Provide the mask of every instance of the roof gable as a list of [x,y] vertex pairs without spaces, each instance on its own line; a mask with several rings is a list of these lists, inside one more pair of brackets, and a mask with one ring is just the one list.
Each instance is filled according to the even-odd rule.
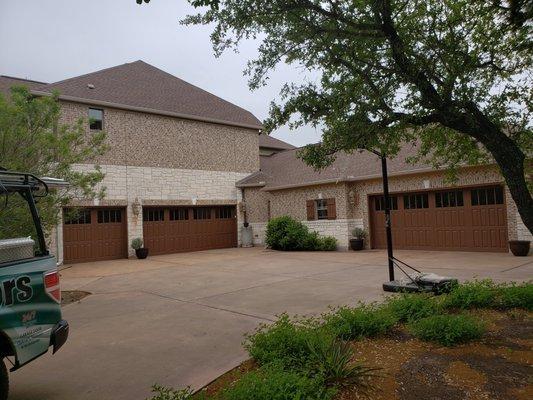
[[46,92],[59,91],[60,95],[70,99],[81,99],[88,102],[92,101],[152,110],[156,112],[170,113],[188,116],[193,119],[198,118],[240,125],[260,129],[262,124],[252,113],[227,101],[142,61],[135,61],[84,75],[64,80],[41,87],[39,91]]

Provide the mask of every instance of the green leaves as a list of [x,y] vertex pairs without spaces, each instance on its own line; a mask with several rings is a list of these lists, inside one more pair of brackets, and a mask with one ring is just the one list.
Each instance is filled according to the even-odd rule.
[[[38,207],[46,234],[50,233],[51,228],[57,223],[60,209],[75,198],[91,199],[104,197],[105,188],[97,186],[105,176],[97,165],[93,171],[85,172],[75,168],[76,164],[92,162],[107,151],[106,136],[105,132],[87,133],[87,121],[82,118],[69,125],[61,122],[61,109],[57,93],[50,97],[35,97],[24,87],[12,88],[10,99],[5,99],[0,94],[0,166],[12,170],[29,172],[39,176],[48,176],[65,179],[70,184],[69,188],[51,192],[49,196],[39,199]],[[7,209],[1,211],[0,237],[11,237],[33,235],[33,226],[30,215],[25,205],[14,196],[10,197]]]

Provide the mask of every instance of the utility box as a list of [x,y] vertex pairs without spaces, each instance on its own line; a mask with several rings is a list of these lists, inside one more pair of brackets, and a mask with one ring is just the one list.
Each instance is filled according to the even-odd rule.
[[242,247],[244,248],[249,247],[253,247],[253,230],[251,225],[245,224],[241,229],[241,239]]
[[34,250],[35,242],[29,237],[25,238],[21,238],[5,239],[0,240],[0,263],[11,262],[26,259],[34,257]]

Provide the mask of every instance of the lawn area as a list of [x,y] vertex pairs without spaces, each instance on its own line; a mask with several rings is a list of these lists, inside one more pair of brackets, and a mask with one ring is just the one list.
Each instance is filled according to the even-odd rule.
[[163,388],[156,390],[153,400],[215,399],[220,400],[270,400],[311,399],[315,400],[390,399],[521,399],[532,398],[533,386],[530,381],[530,370],[533,359],[533,285],[529,283],[518,285],[511,284],[497,285],[490,281],[477,281],[459,285],[449,294],[440,296],[422,295],[403,295],[392,297],[382,304],[361,304],[357,307],[345,307],[334,309],[318,318],[304,319],[282,315],[274,324],[262,326],[246,337],[244,345],[252,358],[193,395],[188,389],[179,391]]

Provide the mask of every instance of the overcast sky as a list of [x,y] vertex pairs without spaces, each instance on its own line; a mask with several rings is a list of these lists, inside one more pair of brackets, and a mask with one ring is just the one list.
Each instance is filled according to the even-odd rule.
[[[268,86],[251,93],[247,86],[247,79],[242,72],[248,59],[253,58],[256,53],[257,43],[249,42],[240,47],[240,54],[227,53],[218,59],[214,57],[209,37],[210,27],[186,27],[179,25],[179,20],[192,11],[185,0],[152,0],[150,4],[137,5],[135,0],[0,0],[0,35],[2,42],[0,49],[0,74],[48,82],[52,82],[140,59],[253,112],[262,121],[267,115],[270,101],[276,99],[282,85],[286,82],[301,82],[304,71],[283,65],[272,75]],[[273,136],[298,146],[316,142],[320,139],[320,133],[310,126],[296,131],[280,128]]]

